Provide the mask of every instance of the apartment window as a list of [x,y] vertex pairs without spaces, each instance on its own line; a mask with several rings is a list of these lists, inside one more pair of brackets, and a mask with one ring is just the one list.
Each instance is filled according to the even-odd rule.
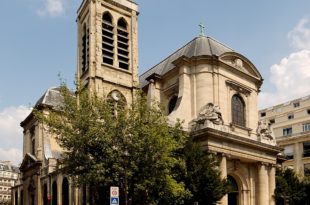
[[310,163],[306,163],[308,164],[304,164],[304,176],[310,176]]
[[298,102],[294,102],[293,105],[294,108],[296,108],[300,106],[300,103]]
[[270,119],[269,123],[270,121],[270,124],[274,124],[275,123],[275,119]]
[[261,117],[265,117],[266,116],[266,112],[262,112],[261,115]]
[[294,114],[289,114],[288,117],[289,120],[294,119]]
[[292,135],[292,128],[290,127],[288,128],[284,128],[283,131],[283,136],[287,136]]
[[305,123],[307,124],[303,124],[303,132],[305,132],[310,131],[310,123]]
[[126,21],[122,18],[120,19],[119,20],[117,26],[117,35],[118,55],[119,67],[123,69],[128,70],[129,68],[129,40],[128,35],[127,25]]
[[303,145],[303,157],[310,157],[310,142],[304,142]]
[[283,153],[286,159],[293,159],[294,158],[293,151],[294,153],[293,146],[294,145],[288,145],[290,146],[285,146],[284,149]]
[[308,109],[307,111],[307,115],[308,113],[310,116],[310,109]]
[[113,65],[114,47],[114,40],[113,36],[114,36],[113,30],[114,28],[112,22],[112,16],[110,15],[111,14],[107,12],[103,14],[102,21],[102,49],[103,63]]
[[232,122],[233,124],[245,127],[245,104],[242,98],[238,95],[234,95],[232,98]]

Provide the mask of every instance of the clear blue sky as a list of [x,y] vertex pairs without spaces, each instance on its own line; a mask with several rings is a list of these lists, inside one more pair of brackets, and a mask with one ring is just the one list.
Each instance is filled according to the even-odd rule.
[[[220,41],[250,59],[259,70],[265,80],[262,88],[261,107],[268,106],[294,98],[310,94],[310,0],[304,0],[295,1],[289,0],[262,0],[258,1],[238,0],[232,1],[190,0],[137,0],[140,7],[139,24],[139,70],[140,74],[195,37],[199,34],[198,24],[202,22],[206,27],[206,34]],[[76,66],[76,11],[82,0],[2,0],[0,4],[0,25],[2,25],[0,35],[0,66],[1,70],[0,81],[0,143],[0,159],[7,154],[7,150],[12,148],[21,149],[21,140],[22,134],[17,122],[24,118],[27,108],[34,104],[47,88],[59,85],[59,73],[72,87]],[[18,135],[11,141],[7,141],[9,135]]]

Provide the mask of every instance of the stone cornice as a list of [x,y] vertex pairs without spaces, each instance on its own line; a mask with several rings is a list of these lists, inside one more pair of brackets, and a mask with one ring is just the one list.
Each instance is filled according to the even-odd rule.
[[283,149],[277,146],[274,146],[270,145],[257,141],[229,133],[207,127],[207,128],[202,129],[194,131],[191,132],[190,135],[200,141],[206,140],[209,138],[217,139],[223,141],[232,142],[241,145],[246,145],[247,147],[251,147],[255,149],[270,153],[275,154],[275,155],[281,152]]
[[252,90],[251,88],[245,86],[230,80],[226,80],[226,85],[228,86],[234,90],[241,93],[245,94],[247,96],[251,94]]

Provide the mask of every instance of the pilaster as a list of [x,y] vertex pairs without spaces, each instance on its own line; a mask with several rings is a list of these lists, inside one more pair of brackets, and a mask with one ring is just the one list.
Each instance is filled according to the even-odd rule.
[[275,181],[275,175],[276,165],[271,165],[269,173],[269,205],[275,205],[274,192],[276,186]]
[[[222,179],[227,178],[227,156],[224,154],[222,154],[221,159],[220,165],[221,177]],[[228,205],[228,195],[226,194],[227,195],[223,196],[221,200],[220,199],[220,204],[223,205]]]
[[258,192],[259,190],[258,195],[258,205],[268,205],[269,201],[269,197],[270,197],[268,193],[269,193],[268,190],[269,190],[268,179],[267,164],[263,163],[259,163],[258,166]]

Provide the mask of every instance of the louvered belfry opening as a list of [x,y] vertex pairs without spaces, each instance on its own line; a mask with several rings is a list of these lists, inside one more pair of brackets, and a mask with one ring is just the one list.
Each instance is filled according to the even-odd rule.
[[122,18],[120,19],[119,19],[117,27],[117,37],[118,41],[117,42],[118,50],[118,54],[119,68],[125,69],[128,70],[129,68],[129,41],[128,36],[127,25],[126,21]]
[[82,45],[82,72],[84,72],[88,69],[89,63],[89,30],[86,26],[86,24],[84,24],[83,28]]
[[103,63],[113,65],[114,46],[113,29],[112,19],[111,15],[107,12],[103,14],[102,21],[102,51]]

